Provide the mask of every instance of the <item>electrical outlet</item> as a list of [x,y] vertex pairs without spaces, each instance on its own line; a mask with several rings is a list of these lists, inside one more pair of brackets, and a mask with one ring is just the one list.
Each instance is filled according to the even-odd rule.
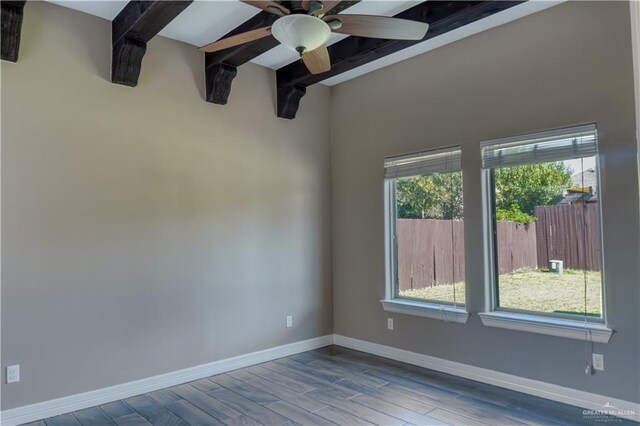
[[12,366],[7,366],[6,369],[6,380],[7,384],[18,382],[20,381],[20,369],[19,365],[14,365]]
[[596,370],[600,371],[604,371],[604,358],[603,354],[592,353],[592,360],[593,368]]
[[388,318],[387,321],[387,326],[388,330],[393,330],[394,328],[394,323],[393,318]]
[[293,324],[293,318],[290,314],[286,319],[286,326],[287,328],[291,328]]

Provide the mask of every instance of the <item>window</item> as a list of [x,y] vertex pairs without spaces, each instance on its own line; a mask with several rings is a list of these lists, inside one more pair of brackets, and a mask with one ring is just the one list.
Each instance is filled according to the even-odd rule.
[[594,125],[583,126],[481,143],[482,161],[485,175],[490,242],[493,310],[517,312],[571,319],[602,321],[603,316],[602,277],[602,255],[600,225],[600,198],[597,155],[597,132]]
[[461,152],[459,146],[409,155],[387,158],[385,162],[385,175],[387,214],[387,279],[388,283],[387,298],[408,303],[416,302],[433,305],[445,321],[450,319],[445,314],[448,308],[459,309],[465,304],[464,257],[463,185],[461,167]]

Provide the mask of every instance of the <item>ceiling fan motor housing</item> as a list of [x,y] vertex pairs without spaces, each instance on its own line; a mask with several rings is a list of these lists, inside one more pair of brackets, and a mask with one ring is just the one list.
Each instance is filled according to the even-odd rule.
[[331,30],[328,24],[315,16],[300,14],[293,14],[278,18],[274,23],[271,29],[272,35],[284,46],[301,54],[305,52],[314,50],[319,47],[325,44],[331,34]]

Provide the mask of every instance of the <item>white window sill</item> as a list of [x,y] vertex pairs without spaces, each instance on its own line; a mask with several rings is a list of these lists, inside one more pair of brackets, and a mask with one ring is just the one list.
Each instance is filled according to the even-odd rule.
[[502,328],[567,338],[571,339],[591,341],[598,343],[608,343],[613,332],[614,331],[603,324],[595,323],[586,323],[583,321],[569,320],[560,318],[554,318],[508,312],[490,312],[488,313],[479,313],[480,318],[485,326]]
[[455,308],[451,306],[442,305],[431,303],[408,300],[394,299],[389,300],[380,300],[385,311],[428,318],[441,320],[447,322],[462,323],[466,323],[469,315],[464,308]]

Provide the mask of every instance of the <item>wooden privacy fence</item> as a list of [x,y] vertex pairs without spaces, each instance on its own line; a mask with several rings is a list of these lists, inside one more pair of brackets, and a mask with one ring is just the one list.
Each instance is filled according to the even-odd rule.
[[398,260],[398,269],[400,290],[428,287],[441,284],[448,284],[464,281],[464,221],[456,220],[410,219],[398,219],[397,224]]
[[538,268],[538,263],[536,249],[536,223],[533,223],[524,225],[509,221],[497,221],[497,236],[498,242],[497,246],[498,270],[500,275],[524,268]]
[[[565,269],[585,269],[585,259],[587,270],[600,270],[600,260],[597,213],[597,204],[579,205],[542,206],[535,209],[537,222],[526,225],[505,221],[497,221],[497,255],[499,274],[504,274],[523,268],[547,268],[549,259],[563,260]],[[459,220],[411,219],[398,219],[397,224],[398,275],[400,290],[456,283],[464,281],[464,222]],[[583,207],[586,221],[586,229],[583,224]]]
[[565,269],[584,269],[594,271],[599,271],[601,267],[600,262],[601,257],[599,239],[598,216],[598,207],[596,203],[590,204],[563,205],[553,206],[535,206],[537,245],[537,260],[539,267],[546,267],[549,260],[563,260]]

